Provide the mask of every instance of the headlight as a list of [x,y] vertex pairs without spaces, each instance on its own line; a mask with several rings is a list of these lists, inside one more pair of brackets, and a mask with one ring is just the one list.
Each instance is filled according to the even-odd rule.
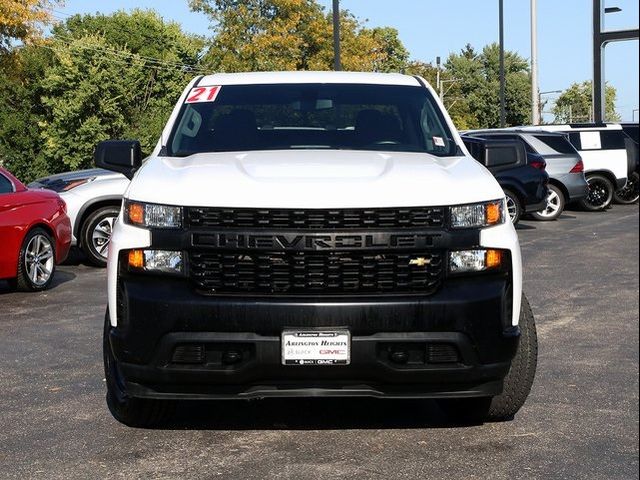
[[128,252],[127,259],[128,266],[130,270],[175,274],[182,274],[184,268],[183,253],[179,251],[135,249]]
[[485,227],[504,223],[506,218],[505,213],[504,200],[498,200],[489,202],[451,207],[450,213],[451,228],[462,228]]
[[131,201],[125,201],[124,219],[126,223],[137,226],[156,228],[181,228],[182,224],[182,207],[153,204]]
[[496,270],[502,267],[506,256],[504,250],[490,249],[476,249],[470,250],[451,251],[449,255],[449,270],[450,274],[480,272],[490,270]]

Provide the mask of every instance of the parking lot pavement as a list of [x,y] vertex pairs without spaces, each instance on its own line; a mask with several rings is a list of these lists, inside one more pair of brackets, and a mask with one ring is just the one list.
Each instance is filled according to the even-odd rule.
[[538,322],[540,349],[538,373],[529,401],[513,422],[467,427],[448,425],[433,402],[329,399],[216,402],[181,405],[175,422],[166,430],[130,429],[114,421],[105,406],[100,337],[104,318],[106,273],[74,262],[59,269],[53,290],[40,294],[11,293],[0,284],[0,478],[99,478],[103,477],[258,478],[638,478],[638,206],[618,206],[602,214],[568,211],[555,223],[524,222],[519,229],[525,264],[525,288]]

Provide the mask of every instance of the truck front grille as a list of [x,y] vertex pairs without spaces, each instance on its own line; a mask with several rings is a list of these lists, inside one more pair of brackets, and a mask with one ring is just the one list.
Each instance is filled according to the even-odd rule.
[[443,253],[439,251],[416,253],[372,253],[331,251],[327,252],[259,252],[190,252],[190,277],[197,289],[205,293],[218,294],[248,293],[261,294],[322,294],[431,293],[437,289],[442,279],[444,266]]
[[370,209],[258,209],[236,208],[194,207],[188,207],[186,214],[186,222],[188,227],[209,228],[222,228],[312,230],[335,230],[389,228],[399,229],[410,228],[443,227],[445,215],[443,207],[417,207]]

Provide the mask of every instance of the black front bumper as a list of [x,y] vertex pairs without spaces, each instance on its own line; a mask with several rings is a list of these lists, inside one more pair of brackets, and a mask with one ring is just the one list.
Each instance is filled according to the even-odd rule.
[[[486,396],[499,394],[519,340],[519,328],[511,326],[511,289],[508,275],[496,274],[446,280],[440,290],[430,296],[346,297],[319,298],[285,297],[207,297],[194,292],[186,280],[135,275],[120,281],[118,327],[109,330],[110,344],[129,394],[136,397],[205,399],[216,398],[248,398],[278,396],[373,396],[407,398]],[[286,366],[281,363],[281,332],[287,328],[319,328],[348,328],[352,336],[351,364],[338,366]],[[407,362],[397,362],[393,352],[405,351]],[[198,352],[197,359],[185,359],[184,352]]]

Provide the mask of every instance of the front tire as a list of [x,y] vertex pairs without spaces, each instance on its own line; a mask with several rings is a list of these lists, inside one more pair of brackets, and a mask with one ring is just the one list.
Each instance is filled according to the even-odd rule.
[[621,189],[617,190],[614,194],[614,199],[616,203],[623,204],[632,204],[637,202],[640,196],[640,176],[637,172],[633,172],[628,178],[627,184]]
[[484,421],[503,421],[512,419],[524,404],[530,392],[534,380],[537,364],[538,343],[535,322],[530,306],[525,296],[523,294],[519,323],[521,334],[516,353],[509,370],[503,382],[503,393],[494,397],[488,397],[440,400],[439,405],[452,420],[465,423],[480,423]]
[[82,249],[90,263],[98,267],[106,267],[107,263],[107,255],[114,222],[118,216],[120,211],[119,207],[111,206],[101,208],[90,214],[82,224],[81,233],[81,241]]
[[34,228],[27,233],[23,242],[19,255],[17,272],[17,276],[13,285],[17,290],[24,291],[43,291],[50,287],[55,273],[55,244],[51,236],[43,228]]
[[108,311],[106,312],[103,339],[103,355],[106,385],[107,389],[106,400],[108,408],[115,419],[128,426],[133,427],[149,428],[158,426],[163,424],[172,417],[174,405],[171,401],[138,398],[132,397],[127,394],[122,374],[112,351],[109,340],[109,334],[110,326]]
[[507,206],[507,210],[513,224],[516,225],[519,221],[522,215],[522,206],[520,201],[518,197],[512,191],[508,190],[504,190],[506,198]]
[[561,215],[565,207],[565,198],[563,193],[559,188],[554,185],[549,185],[548,188],[549,191],[546,199],[547,205],[543,210],[532,214],[533,218],[540,221],[550,221],[557,220]]
[[587,211],[601,211],[606,209],[612,202],[614,191],[613,183],[605,176],[599,174],[587,175],[587,182],[589,186],[588,196],[580,201],[580,205]]

